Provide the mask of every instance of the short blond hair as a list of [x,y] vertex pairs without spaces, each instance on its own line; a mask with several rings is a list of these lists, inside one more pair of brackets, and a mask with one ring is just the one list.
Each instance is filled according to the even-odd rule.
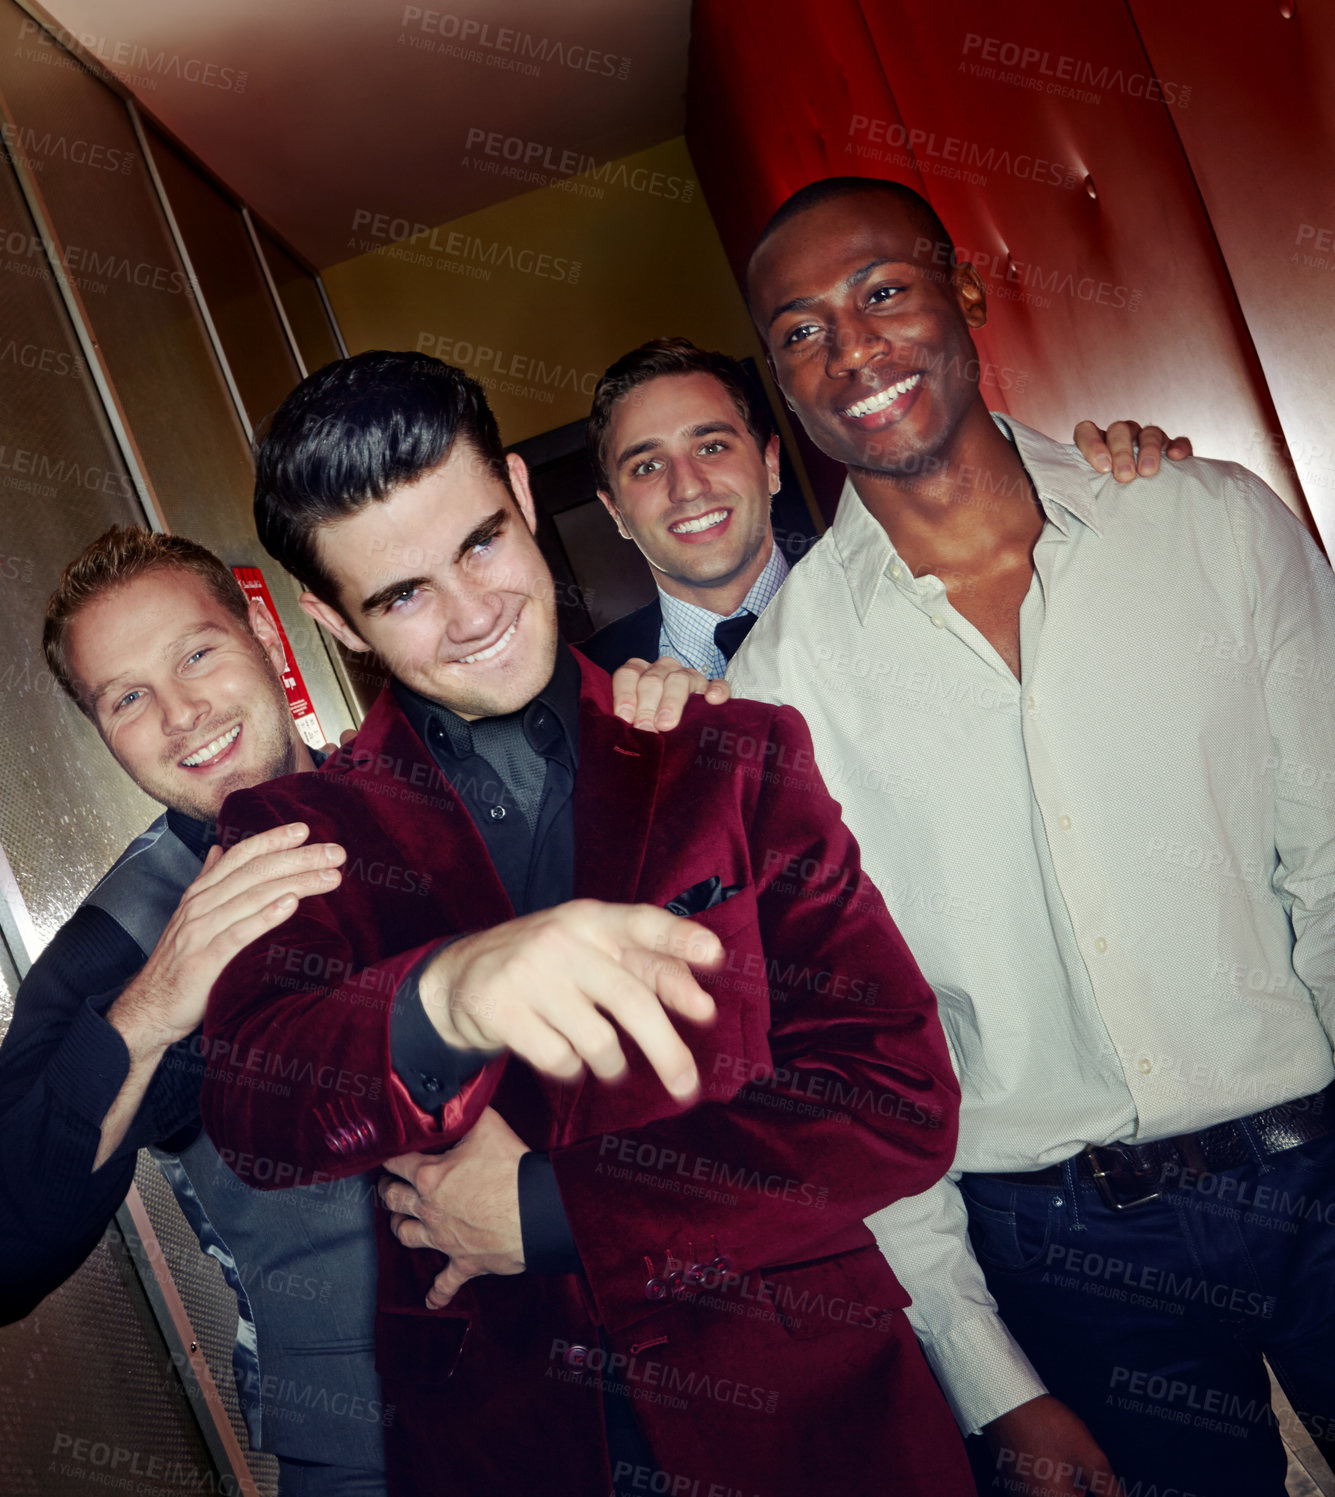
[[139,527],[116,525],[95,540],[66,566],[46,605],[42,643],[47,664],[58,684],[86,715],[92,716],[69,670],[66,652],[67,629],[80,611],[101,596],[155,571],[175,570],[189,572],[201,579],[219,603],[249,630],[249,600],[229,567],[205,548],[181,535],[153,533]]

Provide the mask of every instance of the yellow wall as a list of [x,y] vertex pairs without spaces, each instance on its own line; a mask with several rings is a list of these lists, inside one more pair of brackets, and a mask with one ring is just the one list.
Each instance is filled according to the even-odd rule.
[[679,138],[609,164],[598,174],[562,179],[443,225],[429,227],[369,218],[355,226],[348,246],[358,253],[322,273],[351,353],[375,347],[421,349],[465,368],[484,384],[507,444],[587,416],[594,381],[615,357],[651,337],[676,334],[737,356],[761,357],[758,344],[694,174],[684,140]]

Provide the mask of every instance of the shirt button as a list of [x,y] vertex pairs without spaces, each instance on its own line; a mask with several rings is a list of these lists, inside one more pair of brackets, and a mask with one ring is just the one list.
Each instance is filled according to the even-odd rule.
[[1026,700],[1026,705],[1029,711],[1034,711],[1037,707],[1037,700],[1035,694],[1030,694]]
[[897,564],[890,567],[890,575],[893,580],[900,580],[903,575],[903,569]]
[[1148,1075],[1152,1070],[1152,1061],[1147,1057],[1143,1057],[1138,1062],[1138,1070],[1143,1074]]
[[1058,824],[1061,830],[1070,830],[1072,826],[1072,818],[1068,815],[1063,815],[1059,817]]
[[506,815],[506,811],[504,807],[499,805],[493,805],[490,810],[489,814],[493,821],[500,821],[504,819]]
[[1094,949],[1100,954],[1106,953],[1108,949],[1108,942],[1104,937],[1095,938],[1094,945]]
[[934,626],[940,628],[944,627],[945,623],[944,619],[939,615],[935,614],[931,616],[931,621]]
[[440,1091],[442,1087],[442,1083],[438,1077],[426,1075],[421,1075],[421,1083],[424,1090],[434,1093]]

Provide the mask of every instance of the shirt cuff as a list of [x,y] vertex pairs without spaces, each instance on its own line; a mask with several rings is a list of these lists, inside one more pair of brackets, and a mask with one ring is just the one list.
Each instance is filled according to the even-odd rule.
[[559,1190],[550,1157],[544,1153],[530,1151],[520,1157],[518,1175],[519,1208],[522,1242],[526,1272],[561,1274],[581,1272],[582,1266]]
[[482,1069],[495,1056],[488,1052],[459,1050],[447,1044],[426,1014],[419,990],[419,976],[441,948],[437,946],[420,959],[400,983],[394,995],[390,1020],[391,1063],[414,1104],[424,1112],[433,1113],[458,1093],[466,1081]]
[[977,1434],[992,1420],[1049,1391],[1022,1350],[996,1314],[983,1314],[964,1320],[942,1335],[922,1341],[924,1354],[946,1397],[962,1433]]

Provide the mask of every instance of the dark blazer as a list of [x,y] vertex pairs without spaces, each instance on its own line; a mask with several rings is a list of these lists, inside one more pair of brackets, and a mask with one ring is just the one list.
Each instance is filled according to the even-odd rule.
[[662,617],[660,598],[656,595],[653,601],[632,613],[600,629],[575,648],[608,672],[614,671],[632,657],[642,658],[651,663],[658,659]]
[[531,1148],[548,1151],[584,1271],[472,1279],[444,1312],[423,1305],[441,1255],[400,1247],[381,1220],[377,1360],[393,1422],[386,1434],[392,1494],[607,1493],[610,1486],[601,1373],[617,1373],[659,1467],[686,1493],[742,1489],[747,1495],[972,1493],[957,1431],[901,1313],[908,1300],[862,1220],[867,1214],[936,1182],[954,1157],[958,1090],[930,990],[893,924],[815,767],[809,733],[796,711],[751,702],[691,703],[674,734],[643,734],[611,716],[607,674],[583,661],[574,882],[576,897],[664,904],[716,875],[741,891],[695,917],[724,940],[726,966],[702,979],[720,1009],[713,1027],[680,1026],[702,1073],[703,1098],[682,1112],[631,1046],[629,1076],[618,1085],[551,1082],[505,1056],[490,1063],[435,1115],[419,1111],[391,1069],[389,1010],[400,980],[443,937],[491,927],[513,914],[478,831],[388,692],[378,699],[357,739],[316,773],[292,777],[231,796],[221,817],[227,837],[299,818],[349,850],[343,883],[234,959],[213,991],[205,1028],[210,1041],[282,1059],[283,1092],[206,1081],[202,1113],[224,1159],[255,1184],[349,1175],[405,1151],[454,1143],[490,1103]]

